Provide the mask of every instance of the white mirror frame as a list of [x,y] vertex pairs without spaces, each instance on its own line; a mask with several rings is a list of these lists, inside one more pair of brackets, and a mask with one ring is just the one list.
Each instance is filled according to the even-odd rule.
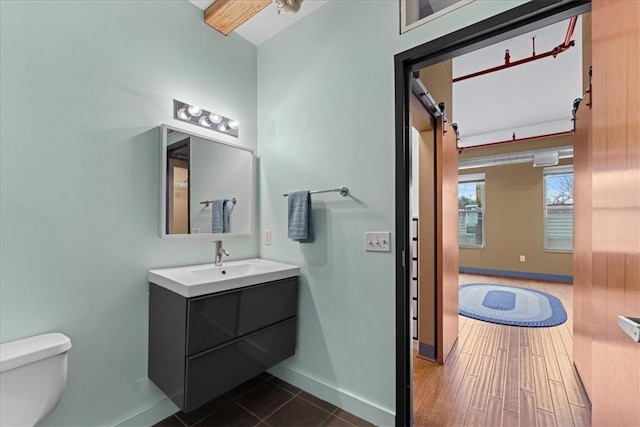
[[[160,169],[160,204],[159,208],[160,214],[160,224],[159,229],[161,238],[202,238],[218,240],[228,237],[239,236],[249,236],[253,234],[254,230],[254,208],[253,203],[256,196],[254,187],[255,173],[255,155],[254,151],[246,147],[212,138],[211,136],[191,129],[165,124],[160,125],[162,141],[162,151]],[[167,137],[169,129],[191,135],[220,144],[249,152],[251,155],[250,190],[249,210],[250,214],[249,227],[249,232],[233,233],[207,233],[185,234],[168,234],[166,231],[166,216],[167,178],[166,174],[167,154],[167,148],[168,144]]]

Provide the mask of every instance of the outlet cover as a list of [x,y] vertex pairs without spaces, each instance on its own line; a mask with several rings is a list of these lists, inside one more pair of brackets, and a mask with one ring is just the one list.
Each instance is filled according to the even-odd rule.
[[526,260],[526,259],[525,255],[520,255],[520,262],[524,263]]
[[375,251],[390,252],[390,232],[365,232],[365,240],[364,238],[365,251]]
[[264,235],[264,245],[268,246],[271,245],[271,239],[272,237],[271,230],[265,230]]

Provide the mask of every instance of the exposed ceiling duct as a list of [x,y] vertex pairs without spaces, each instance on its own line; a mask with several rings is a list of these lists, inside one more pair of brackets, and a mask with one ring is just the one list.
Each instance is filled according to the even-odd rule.
[[560,54],[575,46],[575,41],[571,39],[573,35],[577,21],[577,16],[570,19],[566,35],[564,41],[559,45],[548,51],[541,53],[536,53],[535,46],[535,37],[532,38],[532,52],[531,56],[518,60],[512,62],[510,54],[508,49],[505,51],[504,64],[498,66],[457,77],[452,79],[453,83],[475,77],[491,73],[545,58],[550,56],[555,58]]
[[464,159],[459,159],[459,170],[485,167],[498,166],[522,163],[533,163],[536,158],[539,164],[533,166],[548,166],[553,165],[550,163],[546,164],[541,161],[544,159],[560,159],[573,158],[573,146],[561,146],[557,147],[537,150],[524,151],[515,153],[503,154],[480,157]]

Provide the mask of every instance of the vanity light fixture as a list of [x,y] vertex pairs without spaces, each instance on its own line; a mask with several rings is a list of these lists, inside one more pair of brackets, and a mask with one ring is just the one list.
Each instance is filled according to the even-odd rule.
[[174,117],[179,120],[183,121],[212,130],[236,137],[238,137],[239,122],[229,118],[203,109],[195,105],[188,104],[174,99]]

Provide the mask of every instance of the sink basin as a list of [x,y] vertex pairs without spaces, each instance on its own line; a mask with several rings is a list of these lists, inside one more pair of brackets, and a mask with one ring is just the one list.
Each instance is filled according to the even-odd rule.
[[148,274],[149,281],[188,298],[219,292],[232,290],[257,284],[298,276],[301,268],[293,265],[261,259],[250,259],[246,260],[225,262],[222,267],[214,264],[207,264],[161,269],[150,270]]

